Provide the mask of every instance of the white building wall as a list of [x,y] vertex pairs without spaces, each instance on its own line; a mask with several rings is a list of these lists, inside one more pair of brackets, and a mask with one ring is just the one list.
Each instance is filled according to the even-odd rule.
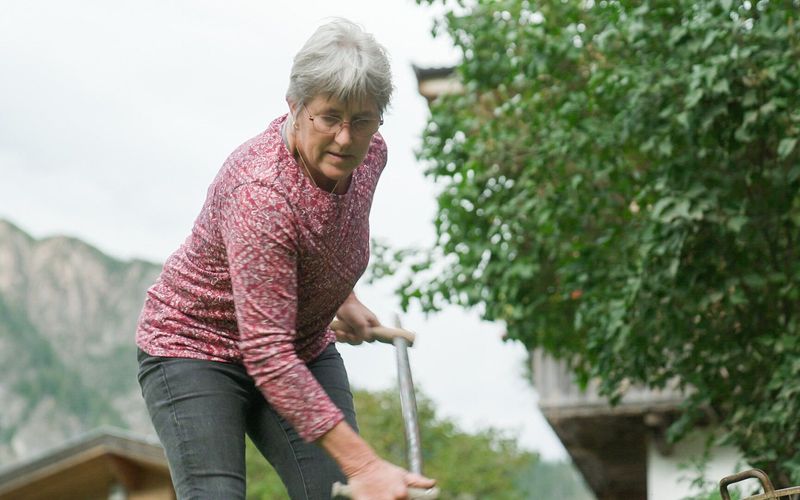
[[698,432],[692,434],[673,446],[672,453],[668,456],[664,456],[660,453],[652,439],[648,444],[648,457],[647,478],[648,500],[676,500],[683,499],[695,494],[716,490],[720,479],[735,472],[743,471],[750,468],[742,460],[740,455],[734,447],[718,447],[712,448],[706,468],[704,476],[708,483],[704,491],[692,490],[691,481],[698,476],[698,471],[691,465],[701,460],[705,451],[705,443],[710,434],[706,432]]

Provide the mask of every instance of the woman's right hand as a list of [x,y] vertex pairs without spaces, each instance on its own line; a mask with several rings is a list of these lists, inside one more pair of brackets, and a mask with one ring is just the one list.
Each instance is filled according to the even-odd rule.
[[408,498],[408,487],[413,487],[425,489],[435,486],[435,480],[408,471],[382,459],[377,459],[350,475],[348,482],[353,500],[395,500]]
[[408,487],[426,489],[435,486],[435,481],[417,474],[411,473],[380,458],[371,448],[343,419],[320,438],[319,443],[339,465],[347,478],[351,498],[358,500],[395,500],[408,498]]

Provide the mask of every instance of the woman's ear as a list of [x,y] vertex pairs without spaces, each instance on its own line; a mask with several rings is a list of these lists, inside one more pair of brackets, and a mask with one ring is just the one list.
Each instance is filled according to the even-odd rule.
[[289,107],[289,115],[286,123],[287,127],[285,137],[287,143],[287,147],[292,154],[296,154],[295,133],[298,127],[295,119],[296,113],[298,109],[295,102],[287,97],[287,103]]
[[291,99],[287,97],[287,103],[289,107],[289,124],[293,130],[298,130],[299,126],[296,120],[297,114],[299,112],[299,108],[296,102]]

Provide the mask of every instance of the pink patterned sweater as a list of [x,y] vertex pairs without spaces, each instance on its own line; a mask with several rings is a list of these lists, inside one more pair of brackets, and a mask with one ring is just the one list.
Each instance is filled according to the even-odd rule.
[[242,363],[268,401],[308,442],[318,439],[344,418],[305,365],[335,340],[329,324],[365,269],[369,258],[369,235],[368,218],[375,188],[388,156],[382,136],[375,134],[364,162],[354,172],[346,195],[334,195],[314,187],[283,143],[280,131],[285,115],[272,122],[266,131],[245,143],[230,155],[208,190],[207,198],[188,239],[169,257],[156,283],[150,288],[137,326],[136,344],[150,355]]

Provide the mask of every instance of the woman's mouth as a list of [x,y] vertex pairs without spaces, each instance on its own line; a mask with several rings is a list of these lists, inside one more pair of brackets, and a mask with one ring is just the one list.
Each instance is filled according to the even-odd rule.
[[352,159],[352,155],[337,153],[328,151],[328,155],[330,156],[337,160],[341,161],[345,161],[350,159],[351,157]]

